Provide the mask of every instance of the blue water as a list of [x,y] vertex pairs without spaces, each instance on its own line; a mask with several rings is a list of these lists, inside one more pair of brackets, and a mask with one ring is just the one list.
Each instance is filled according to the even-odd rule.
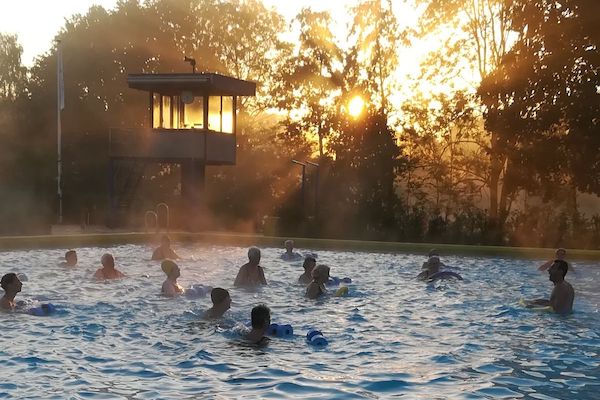
[[[230,288],[239,266],[247,260],[245,248],[191,245],[174,247],[183,256],[181,284],[201,283],[229,288],[234,302],[222,327],[199,320],[199,316],[209,305],[210,299],[166,299],[158,296],[164,277],[158,262],[149,261],[151,247],[127,245],[110,248],[79,248],[79,266],[73,271],[59,265],[65,250],[16,251],[0,253],[0,273],[23,272],[29,277],[17,299],[30,303],[51,302],[59,307],[55,315],[47,317],[0,313],[1,338],[0,355],[0,398],[148,399],[153,398],[277,398],[366,399],[398,397],[428,399],[465,398],[599,399],[600,384],[600,290],[600,270],[591,263],[575,263],[577,276],[566,275],[576,289],[575,313],[566,317],[523,309],[518,303],[519,298],[548,297],[551,287],[546,274],[535,271],[541,261],[461,257],[443,257],[444,262],[458,268],[466,281],[427,284],[413,280],[425,258],[421,255],[318,251],[318,261],[330,265],[334,276],[351,276],[350,297],[311,301],[303,298],[304,289],[294,283],[301,272],[301,264],[279,261],[280,249],[263,249],[263,264],[269,286],[254,292]],[[292,339],[273,339],[267,347],[257,348],[243,344],[228,326],[248,321],[252,306],[265,302],[271,309],[273,322],[293,324],[296,334]],[[91,278],[105,251],[113,252],[119,267],[129,278],[100,284]],[[326,348],[307,346],[304,336],[309,327],[319,328],[330,342]]]

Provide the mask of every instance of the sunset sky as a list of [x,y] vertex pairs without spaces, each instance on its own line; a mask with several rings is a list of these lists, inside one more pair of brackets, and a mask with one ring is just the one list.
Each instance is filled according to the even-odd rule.
[[[24,65],[32,66],[35,57],[47,51],[51,46],[52,40],[57,32],[64,24],[64,20],[74,14],[84,13],[93,5],[100,5],[108,9],[114,8],[118,0],[57,0],[53,1],[39,0],[23,0],[3,5],[3,11],[0,15],[0,32],[16,33],[24,49],[23,59]],[[324,1],[308,0],[289,2],[284,3],[276,0],[267,0],[263,2],[270,6],[275,6],[277,10],[290,19],[304,6],[308,6],[318,9],[322,9]],[[344,7],[347,1],[334,0],[326,3],[330,9]],[[36,10],[33,14],[31,10]]]
[[[64,20],[74,14],[84,13],[94,4],[103,6],[108,9],[114,8],[118,0],[21,0],[8,3],[3,0],[2,11],[0,15],[0,32],[11,33],[16,33],[24,49],[23,62],[26,66],[31,66],[36,56],[40,55],[50,49],[54,36],[64,24]],[[316,11],[326,10],[332,12],[336,26],[332,27],[337,34],[343,37],[345,25],[350,21],[346,9],[356,2],[352,0],[296,0],[292,1],[270,0],[263,0],[264,4],[275,9],[290,20],[304,7],[309,7]],[[407,6],[405,2],[395,1],[394,6],[401,25],[411,24],[416,18],[416,11]]]

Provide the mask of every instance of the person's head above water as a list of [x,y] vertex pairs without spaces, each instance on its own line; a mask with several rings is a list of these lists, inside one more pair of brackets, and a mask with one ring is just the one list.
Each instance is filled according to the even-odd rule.
[[549,269],[549,279],[555,284],[563,282],[568,270],[568,265],[566,261],[558,259],[556,259],[553,263]]
[[270,309],[266,305],[263,304],[256,306],[252,309],[251,314],[251,324],[253,329],[258,329],[258,330],[262,329],[266,330],[270,326],[271,320],[270,313]]
[[434,255],[434,256],[429,257],[428,261],[427,262],[427,269],[431,271],[434,270],[439,270],[440,266],[441,266],[441,262],[439,258],[439,257]]
[[285,241],[284,244],[285,247],[287,252],[292,252],[294,245],[294,241],[290,239],[289,239]]
[[176,280],[180,275],[180,270],[178,266],[174,261],[170,260],[164,260],[161,264],[161,268],[165,274],[166,274],[169,279]]
[[319,283],[323,283],[327,282],[330,273],[330,269],[327,265],[321,264],[319,265],[318,265],[312,270],[312,274],[313,280]]
[[76,265],[78,260],[76,251],[74,250],[69,250],[65,253],[65,257],[66,265],[69,266],[74,266]]
[[306,256],[303,264],[303,268],[305,271],[306,272],[310,273],[314,268],[316,265],[316,259],[312,256]]
[[555,255],[556,259],[560,260],[564,260],[564,257],[566,257],[566,250],[563,248],[559,248],[555,251]]
[[0,287],[8,294],[15,294],[21,291],[22,287],[22,284],[18,277],[15,273],[8,273],[3,275],[0,281]]
[[222,306],[229,310],[231,304],[231,300],[229,292],[225,289],[217,287],[212,289],[211,294],[211,300],[214,306]]
[[114,269],[115,267],[114,257],[109,253],[105,253],[101,258],[101,263],[104,268],[110,269]]
[[256,247],[250,247],[248,251],[248,258],[250,262],[250,263],[257,264],[260,262],[261,256],[261,250]]
[[436,248],[429,250],[428,257],[430,258],[434,256],[438,257],[439,260],[439,253]]

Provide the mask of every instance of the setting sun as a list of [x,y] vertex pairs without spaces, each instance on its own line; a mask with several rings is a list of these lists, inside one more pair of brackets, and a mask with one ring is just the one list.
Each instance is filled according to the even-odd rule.
[[350,101],[348,105],[348,111],[351,116],[355,118],[359,117],[362,112],[365,105],[364,100],[359,96],[354,96]]

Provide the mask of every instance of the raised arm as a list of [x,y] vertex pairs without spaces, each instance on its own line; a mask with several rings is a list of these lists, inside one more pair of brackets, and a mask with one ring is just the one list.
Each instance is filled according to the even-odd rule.
[[550,260],[548,261],[540,266],[539,268],[538,266],[538,271],[545,271],[549,269],[553,262],[553,260]]

